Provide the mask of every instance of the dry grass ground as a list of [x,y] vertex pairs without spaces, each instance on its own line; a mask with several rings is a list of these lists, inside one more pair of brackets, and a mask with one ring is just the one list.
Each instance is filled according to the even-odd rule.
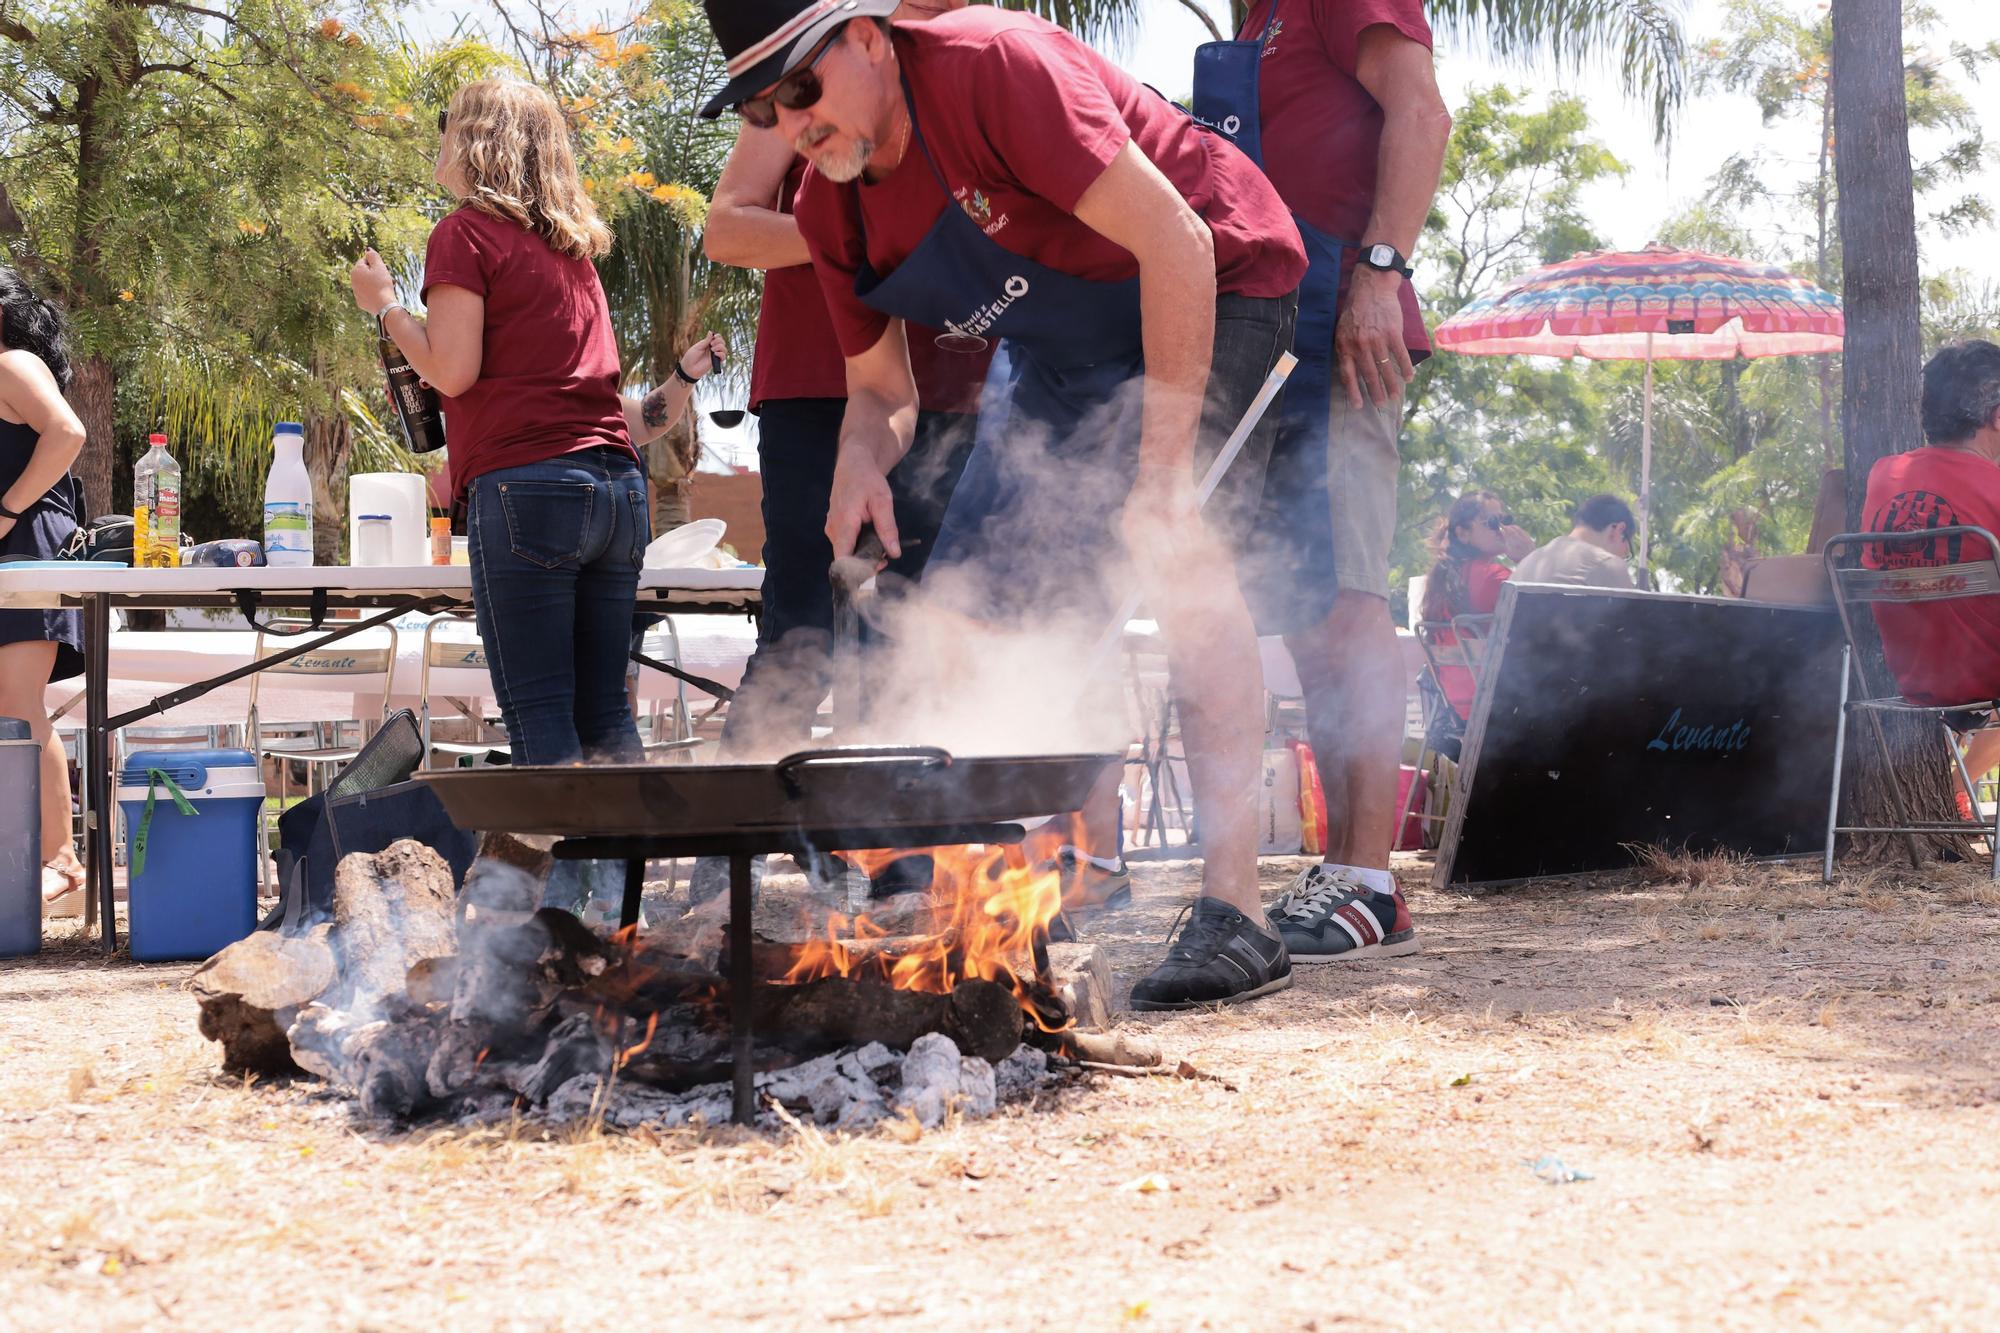
[[[2000,1052],[1999,893],[1975,873],[1918,883],[1881,871],[1822,888],[1812,870],[1670,860],[1639,874],[1467,897],[1412,890],[1425,951],[1405,960],[1302,969],[1295,989],[1248,1007],[1147,1023],[1170,1049],[1229,1082],[1100,1078],[980,1123],[853,1137],[551,1133],[540,1129],[390,1133],[359,1125],[311,1084],[259,1085],[224,1078],[194,1026],[184,967],[105,963],[77,941],[0,970],[0,1327],[545,1328],[881,1325],[919,1327],[1973,1327],[2000,1322]],[[1145,867],[1138,905],[1098,925],[1127,984],[1155,955],[1191,870]],[[1549,1185],[1531,1167],[1551,1155],[1591,1179]]]

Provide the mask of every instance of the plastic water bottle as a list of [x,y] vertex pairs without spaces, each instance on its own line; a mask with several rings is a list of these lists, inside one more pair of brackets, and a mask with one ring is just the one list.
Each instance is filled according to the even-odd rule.
[[181,536],[181,468],[166,449],[166,435],[155,432],[149,436],[149,448],[135,466],[134,503],[134,567],[178,568]]
[[312,487],[303,458],[303,427],[299,423],[279,422],[273,437],[274,456],[264,495],[264,550],[268,565],[294,568],[314,564]]

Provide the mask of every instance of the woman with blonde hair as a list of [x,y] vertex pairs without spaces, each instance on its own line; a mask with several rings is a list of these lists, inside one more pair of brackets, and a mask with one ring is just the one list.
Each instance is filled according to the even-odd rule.
[[547,91],[517,80],[485,79],[461,87],[441,117],[436,182],[459,201],[428,238],[423,285],[428,317],[420,320],[397,301],[391,275],[373,249],[355,266],[352,279],[356,300],[443,398],[455,501],[465,499],[476,618],[516,763],[547,765],[598,757],[636,759],[642,749],[627,699],[625,667],[642,553],[651,536],[646,486],[636,448],[664,433],[724,348],[713,334],[686,351],[670,382],[641,401],[621,397],[618,354],[607,303],[591,261],[609,251],[611,238],[581,183],[562,111]]

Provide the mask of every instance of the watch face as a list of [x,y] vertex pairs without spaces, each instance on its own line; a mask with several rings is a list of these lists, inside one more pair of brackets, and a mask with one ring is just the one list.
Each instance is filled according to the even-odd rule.
[[1368,255],[1368,262],[1374,267],[1387,269],[1397,267],[1397,254],[1393,247],[1386,244],[1379,244],[1370,248]]

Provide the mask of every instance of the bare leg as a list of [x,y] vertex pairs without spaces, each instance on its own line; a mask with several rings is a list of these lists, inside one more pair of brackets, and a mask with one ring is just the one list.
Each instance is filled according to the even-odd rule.
[[2000,730],[1984,730],[1972,734],[1968,740],[1965,758],[1966,771],[1971,775],[1975,788],[1984,775],[2000,764]]
[[1371,594],[1342,589],[1326,619],[1310,629],[1286,637],[1304,688],[1309,733],[1326,800],[1328,820],[1326,863],[1387,870],[1394,834],[1401,741],[1406,705],[1402,660],[1387,600]]
[[43,693],[58,650],[56,643],[31,641],[0,645],[0,716],[18,717],[29,722],[32,736],[41,743],[41,859],[58,873],[44,888],[55,897],[83,886],[83,871],[71,838],[71,793],[66,755],[48,720]]

